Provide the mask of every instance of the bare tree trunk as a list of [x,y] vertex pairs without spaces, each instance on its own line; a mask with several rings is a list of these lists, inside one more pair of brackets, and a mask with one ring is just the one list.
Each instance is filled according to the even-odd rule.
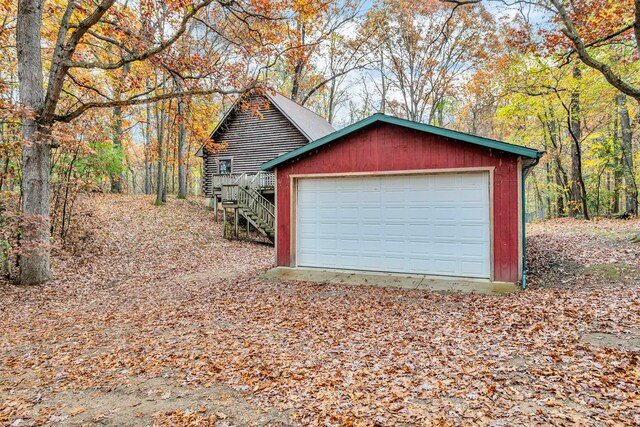
[[[4,165],[2,173],[0,175],[0,192],[2,192],[4,188],[4,183],[8,173],[10,158],[8,151],[6,157],[3,161]],[[7,145],[9,144],[9,138],[5,136],[5,123],[0,120],[0,144]]]
[[150,149],[151,151],[151,105],[149,102],[146,106],[146,127],[144,156],[145,166],[145,184],[144,188],[145,194],[151,194],[152,190],[151,179],[152,172],[151,157]]
[[[614,173],[614,180],[613,187],[614,185],[613,195],[614,199],[613,201],[613,205],[612,209],[613,213],[621,213],[621,192],[620,190],[622,186],[622,172],[617,169]],[[622,160],[621,158],[617,160],[620,162],[620,168],[622,168]]]
[[[123,119],[122,116],[122,106],[117,106],[113,108],[114,126],[112,142],[114,150],[119,154],[122,153],[122,135],[123,131],[122,124]],[[122,193],[122,178],[119,173],[114,173],[110,175],[111,185],[111,192],[116,193]]]
[[18,5],[16,36],[20,101],[27,111],[23,114],[22,123],[23,142],[22,147],[22,210],[23,214],[22,243],[23,251],[20,256],[20,284],[27,285],[43,283],[51,280],[49,248],[50,243],[49,224],[49,211],[50,155],[51,147],[49,139],[50,127],[43,124],[44,94],[41,49],[41,26],[43,10],[43,0],[19,0]]
[[545,181],[547,190],[545,192],[545,205],[546,207],[544,219],[552,219],[552,202],[550,193],[549,189],[553,178],[551,171],[551,164],[548,162],[546,162],[545,167]]
[[174,194],[176,193],[176,169],[177,153],[173,153],[173,157],[171,165],[171,193]]
[[[614,163],[615,166],[613,174],[613,199],[611,209],[613,213],[620,213],[620,203],[621,199],[620,194],[620,189],[622,186],[622,156],[616,156]],[[616,113],[613,120],[613,128],[611,131],[611,137],[613,138],[615,147],[619,145],[619,117]]]
[[[296,63],[294,68],[291,95],[291,99],[294,101],[298,101],[299,93],[300,89],[300,85],[305,64],[301,57]],[[298,28],[300,31],[300,38],[301,45],[305,45],[306,34],[304,25],[301,20],[298,23]]]
[[[187,155],[185,160],[186,164],[186,169],[185,178],[187,195],[192,187],[192,182],[191,165],[190,161],[192,156]],[[192,153],[191,147],[193,138],[187,138],[186,153]],[[197,196],[197,193],[191,192],[193,195]],[[190,110],[188,110],[188,116],[190,116]]]
[[[158,105],[156,102],[156,116],[157,138],[157,153],[158,157],[157,162],[156,193],[156,198],[155,205],[162,205],[165,199],[164,194],[163,165],[163,150],[165,118],[165,101],[163,100],[160,104],[160,115],[158,111]],[[165,0],[162,3],[162,17],[165,18],[167,10]],[[166,90],[166,76],[164,72],[162,74],[162,85],[163,91]],[[160,29],[162,34],[164,31],[164,19],[162,19]]]
[[[9,172],[10,159],[8,155],[4,160],[4,166],[3,168],[2,177],[0,181],[0,192],[2,192],[4,188],[4,184],[5,180],[8,176]],[[11,188],[12,190],[12,186],[8,186],[10,190]]]
[[[171,141],[170,137],[166,137],[168,143],[165,149],[164,173],[164,179],[163,177],[164,185],[162,191],[162,203],[166,203],[167,199],[167,194],[169,190],[169,169],[170,141]],[[170,136],[169,132],[166,133]]]
[[613,195],[608,199],[607,212],[608,213],[610,214],[614,212],[613,207],[615,203],[615,195],[613,186],[612,181],[612,175],[611,173],[607,173],[607,192]]
[[72,175],[73,171],[74,163],[76,162],[79,152],[79,148],[77,148],[67,170],[66,178],[65,191],[62,213],[61,223],[60,236],[64,239],[66,235],[65,223],[67,219],[67,214],[70,218],[70,212],[68,214],[68,210],[70,211],[71,207],[71,202],[69,201],[70,179]]
[[173,150],[172,149],[171,143],[173,136],[173,122],[170,116],[172,109],[172,101],[174,100],[169,100],[167,108],[162,110],[167,112],[164,114],[165,120],[165,139],[167,143],[164,149],[165,154],[164,167],[164,177],[163,179],[164,183],[162,191],[162,202],[166,204],[167,198],[167,194],[169,190],[169,168],[170,158]]
[[439,128],[444,126],[444,102],[445,102],[443,98],[441,98],[441,99],[437,101],[437,118]]
[[387,94],[386,79],[384,65],[384,54],[382,49],[380,49],[380,62],[381,84],[381,102],[380,111],[382,114],[386,114],[386,105],[387,101],[386,100]]
[[[586,190],[582,174],[581,153],[581,148],[580,146],[582,137],[581,126],[581,120],[580,93],[579,89],[575,89],[571,95],[569,126],[570,135],[572,140],[572,148],[571,157],[572,161],[571,176],[571,195],[572,205],[570,209],[573,215],[577,215],[581,208],[585,219],[589,219]],[[581,72],[578,67],[574,67],[573,72],[573,77],[577,80],[581,79]]]
[[296,63],[294,68],[293,79],[291,94],[291,99],[297,102],[299,95],[300,85],[300,81],[302,78],[303,65],[302,59]]
[[129,163],[128,165],[128,169],[131,174],[131,192],[132,194],[136,194],[136,181],[137,179],[136,172]]
[[177,155],[178,169],[178,191],[177,198],[186,198],[187,194],[187,185],[185,165],[185,156],[186,134],[185,122],[188,114],[185,103],[186,104],[185,100],[181,98],[178,103],[178,113],[180,117],[180,121],[178,139]]
[[618,109],[622,139],[621,137],[622,161],[625,189],[625,205],[627,213],[635,215],[638,213],[638,192],[634,172],[632,135],[631,124],[626,99],[626,95],[622,94],[617,94],[616,99]]
[[[545,166],[545,175],[544,173],[546,188],[545,195],[545,199],[543,205],[544,210],[545,208],[545,214],[543,219],[550,219],[552,212],[552,204],[550,192],[551,184],[553,178],[551,170],[551,163],[546,161]],[[539,116],[541,122],[544,141],[544,148],[547,153],[549,150],[549,145],[547,137],[547,127],[545,122],[543,118]],[[475,128],[475,118],[472,122],[472,127]]]
[[564,168],[559,154],[560,144],[560,139],[558,133],[558,122],[552,110],[550,113],[550,119],[544,121],[547,126],[549,134],[549,140],[551,143],[554,150],[553,158],[555,163],[555,173],[556,185],[563,191],[558,194],[556,199],[557,215],[559,217],[565,215],[565,200],[566,190],[568,186],[568,177]]
[[155,204],[160,206],[163,202],[163,194],[164,190],[163,175],[163,151],[164,129],[164,100],[160,104],[161,106],[159,111],[156,104],[157,136],[157,153],[158,157],[157,161],[156,192],[156,199]]

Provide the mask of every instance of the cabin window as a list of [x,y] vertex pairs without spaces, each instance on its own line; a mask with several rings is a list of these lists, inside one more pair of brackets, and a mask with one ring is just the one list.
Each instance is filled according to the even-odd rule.
[[218,173],[221,174],[228,174],[232,173],[232,160],[231,158],[227,158],[225,159],[219,159],[218,166]]

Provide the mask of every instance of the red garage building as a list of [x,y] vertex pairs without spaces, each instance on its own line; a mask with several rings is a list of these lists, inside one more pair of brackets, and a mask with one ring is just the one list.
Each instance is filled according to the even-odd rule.
[[523,282],[525,272],[523,206],[523,184],[526,174],[539,160],[542,154],[537,150],[383,115],[377,114],[265,163],[261,169],[276,171],[276,262],[278,266],[323,268],[404,273],[482,279],[493,282]]

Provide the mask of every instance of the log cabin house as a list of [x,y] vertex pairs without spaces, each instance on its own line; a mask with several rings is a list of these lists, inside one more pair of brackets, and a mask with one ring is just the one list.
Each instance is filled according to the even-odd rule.
[[244,218],[248,230],[250,226],[272,240],[275,234],[274,173],[259,170],[261,165],[281,155],[301,147],[336,130],[322,117],[278,93],[267,92],[263,94],[252,93],[243,99],[238,99],[222,117],[210,136],[214,143],[226,145],[220,152],[210,152],[204,145],[196,155],[203,158],[203,191],[206,197],[211,199],[213,207],[217,215],[219,203],[223,208],[224,221],[227,221],[227,210],[232,210],[235,234],[238,234],[239,219]]

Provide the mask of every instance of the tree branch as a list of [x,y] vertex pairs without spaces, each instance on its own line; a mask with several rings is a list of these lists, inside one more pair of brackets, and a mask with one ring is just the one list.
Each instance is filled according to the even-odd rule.
[[300,101],[300,105],[304,106],[305,104],[314,93],[320,89],[325,85],[330,82],[355,70],[364,68],[371,63],[356,65],[337,73],[326,79],[322,81],[309,90],[302,100]]
[[[635,27],[635,22],[630,24],[629,24],[618,30],[608,35],[586,44],[585,43],[585,48],[591,47],[595,46],[612,39]],[[576,53],[576,48],[567,53],[567,56]]]
[[56,108],[68,69],[66,63],[72,56],[82,36],[94,25],[98,22],[110,7],[114,4],[116,0],[103,0],[93,12],[79,24],[70,37],[68,42],[65,42],[66,36],[69,29],[69,21],[76,6],[75,1],[71,0],[68,4],[59,29],[56,43],[52,60],[44,106],[43,113],[46,122],[50,122],[54,116]]
[[462,6],[472,4],[477,4],[481,2],[483,0],[439,0],[440,2],[445,3],[450,3],[454,4],[458,6]]
[[600,72],[610,84],[622,92],[640,101],[640,88],[636,87],[625,81],[611,69],[611,67],[591,56],[587,51],[587,47],[578,32],[575,26],[571,20],[561,0],[550,0],[556,9],[564,25],[563,32],[572,42],[578,55],[584,64]]
[[89,86],[77,80],[74,76],[69,73],[67,73],[67,75],[72,82],[74,84],[79,87],[80,87],[89,91],[95,92],[98,95],[106,99],[110,100],[111,98],[105,94],[95,87]]
[[114,62],[92,61],[93,62],[83,61],[73,61],[70,59],[66,61],[66,65],[71,68],[82,68],[91,69],[96,68],[108,70],[116,69],[120,68],[126,64],[147,59],[157,54],[162,52],[174,44],[184,33],[187,29],[189,21],[201,10],[216,1],[223,7],[229,7],[233,2],[225,2],[218,0],[205,0],[193,6],[188,13],[184,15],[177,30],[170,38],[156,46],[138,54],[131,54],[122,58],[118,61]]
[[255,83],[242,90],[223,90],[219,89],[203,90],[195,90],[171,92],[151,97],[141,98],[132,98],[121,100],[101,102],[90,102],[83,104],[76,109],[65,114],[54,116],[54,120],[60,122],[69,122],[80,116],[88,110],[98,108],[108,108],[140,105],[182,97],[188,97],[209,95],[214,94],[227,95],[231,95],[235,94],[240,95],[247,93],[257,87]]
[[122,58],[116,62],[104,62],[100,61],[84,62],[67,61],[67,66],[71,68],[85,68],[89,69],[94,68],[109,70],[117,69],[123,67],[125,64],[144,60],[165,50],[176,42],[186,30],[188,21],[202,8],[212,3],[212,0],[206,0],[195,7],[188,13],[184,16],[180,26],[176,32],[167,41],[144,52],[137,54],[132,54]]

